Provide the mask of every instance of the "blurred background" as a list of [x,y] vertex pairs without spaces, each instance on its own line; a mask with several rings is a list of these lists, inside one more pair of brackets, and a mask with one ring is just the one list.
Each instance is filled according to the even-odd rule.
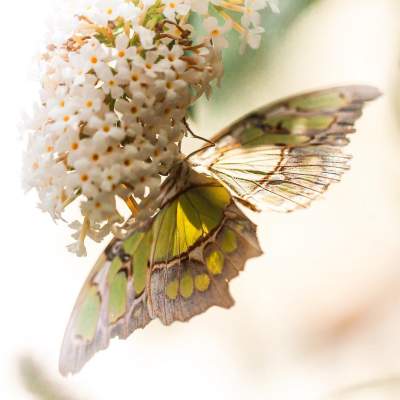
[[226,76],[211,101],[202,101],[193,112],[197,132],[205,136],[210,135],[247,111],[273,100],[302,91],[340,84],[363,83],[378,86],[384,94],[380,100],[368,106],[352,141],[353,167],[340,184],[331,188],[324,200],[316,202],[311,209],[288,215],[268,213],[258,216],[259,236],[265,255],[248,263],[246,271],[230,285],[237,305],[229,311],[215,308],[185,324],[177,323],[165,329],[157,320],[125,341],[114,341],[106,352],[99,353],[78,376],[63,380],[58,373],[58,355],[64,330],[76,297],[84,280],[102,247],[91,245],[87,259],[79,259],[65,251],[69,233],[64,226],[55,224],[35,207],[35,195],[24,195],[20,183],[21,147],[16,126],[22,109],[30,107],[36,88],[28,73],[45,30],[46,19],[51,12],[52,0],[37,0],[33,2],[7,2],[0,29],[2,39],[0,72],[1,158],[1,230],[2,278],[0,282],[0,297],[2,324],[0,332],[0,395],[2,399],[94,400],[143,398],[173,400],[200,399],[345,400],[400,399],[400,41],[400,2],[396,0],[280,0],[282,14],[265,16],[266,33],[260,52],[247,51],[242,58],[233,47],[226,55]]

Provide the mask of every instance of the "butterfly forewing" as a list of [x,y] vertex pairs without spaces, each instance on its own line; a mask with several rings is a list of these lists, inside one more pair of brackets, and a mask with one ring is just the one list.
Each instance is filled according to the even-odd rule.
[[71,316],[65,335],[60,356],[60,372],[64,374],[78,372],[86,362],[90,358],[98,351],[106,348],[111,338],[117,336],[121,338],[125,338],[136,329],[145,327],[151,320],[148,312],[145,285],[147,265],[150,254],[149,244],[152,231],[148,228],[140,228],[124,241],[114,239],[100,257],[81,291]]
[[206,170],[225,185],[233,195],[243,201],[254,209],[267,207],[280,211],[289,211],[306,207],[315,199],[325,192],[331,183],[339,181],[342,175],[349,167],[350,157],[343,152],[342,147],[349,143],[348,135],[355,132],[354,123],[360,116],[365,102],[375,99],[380,93],[374,88],[365,86],[348,86],[314,92],[290,98],[262,108],[242,118],[211,139],[216,146],[203,151],[192,160],[199,170]]

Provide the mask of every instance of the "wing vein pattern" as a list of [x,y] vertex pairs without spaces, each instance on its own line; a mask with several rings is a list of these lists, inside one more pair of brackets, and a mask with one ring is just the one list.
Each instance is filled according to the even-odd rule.
[[355,132],[354,124],[361,115],[364,104],[379,96],[378,90],[368,86],[347,86],[313,92],[286,99],[260,109],[242,118],[211,139],[215,143],[215,147],[206,149],[197,155],[193,162],[202,171],[206,171],[225,185],[234,196],[249,204],[252,209],[269,208],[278,211],[288,212],[306,207],[325,192],[331,184],[340,180],[344,172],[348,170],[351,157],[344,153],[343,149],[349,142],[349,135]]

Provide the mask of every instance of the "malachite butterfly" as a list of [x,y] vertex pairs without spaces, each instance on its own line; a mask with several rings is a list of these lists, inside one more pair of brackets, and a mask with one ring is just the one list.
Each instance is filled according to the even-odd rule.
[[378,89],[366,86],[348,86],[313,92],[283,100],[250,113],[228,127],[210,140],[216,145],[205,147],[176,166],[164,182],[161,191],[158,210],[149,220],[131,224],[125,239],[114,238],[96,263],[81,291],[73,311],[65,334],[60,357],[60,370],[62,374],[75,373],[98,351],[106,348],[113,337],[126,338],[137,328],[144,328],[152,319],[159,318],[166,326],[175,321],[186,321],[215,305],[229,309],[234,303],[228,289],[229,281],[242,271],[247,260],[262,254],[256,235],[256,227],[238,206],[242,205],[256,211],[266,207],[287,212],[306,207],[327,190],[331,183],[339,181],[342,175],[349,167],[350,157],[341,150],[349,143],[348,135],[355,132],[354,123],[360,117],[364,103],[379,97]]

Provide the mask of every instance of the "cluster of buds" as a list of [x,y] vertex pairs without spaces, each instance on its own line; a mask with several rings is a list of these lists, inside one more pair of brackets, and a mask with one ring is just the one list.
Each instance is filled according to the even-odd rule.
[[[251,47],[257,48],[261,31],[259,11],[269,5],[276,10],[270,0],[80,0],[74,7],[72,12],[63,12],[67,17],[52,36],[53,40],[41,55],[40,68],[41,95],[33,117],[26,124],[28,143],[25,157],[24,180],[28,189],[36,188],[40,201],[40,207],[57,219],[61,219],[67,206],[79,199],[82,220],[71,223],[76,241],[68,248],[80,256],[86,254],[84,240],[87,236],[99,242],[109,233],[114,225],[124,221],[116,199],[121,198],[136,215],[146,217],[152,211],[142,205],[157,197],[162,179],[182,156],[180,147],[183,137],[190,133],[186,120],[188,109],[203,93],[210,97],[212,83],[220,80],[223,73],[221,50],[229,45],[224,34],[232,29],[237,30]],[[202,21],[202,32],[197,32],[190,22],[192,14],[198,14]],[[240,23],[234,15],[241,15]]]

